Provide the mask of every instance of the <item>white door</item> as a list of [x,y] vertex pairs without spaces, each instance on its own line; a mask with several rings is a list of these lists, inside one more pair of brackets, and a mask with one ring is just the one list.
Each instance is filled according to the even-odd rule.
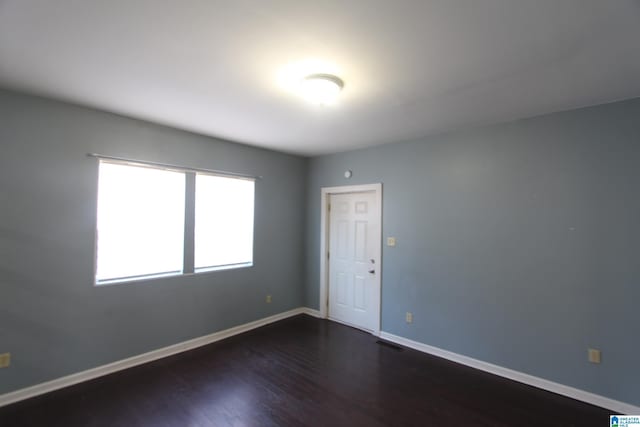
[[329,309],[328,318],[370,331],[377,331],[379,322],[380,272],[378,255],[380,250],[380,212],[376,192],[375,191],[339,194],[330,194],[329,227]]

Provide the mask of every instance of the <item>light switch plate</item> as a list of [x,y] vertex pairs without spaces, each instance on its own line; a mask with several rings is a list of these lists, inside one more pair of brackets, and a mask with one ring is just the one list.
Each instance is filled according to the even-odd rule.
[[396,238],[394,237],[387,237],[387,246],[391,247],[395,247],[396,245]]

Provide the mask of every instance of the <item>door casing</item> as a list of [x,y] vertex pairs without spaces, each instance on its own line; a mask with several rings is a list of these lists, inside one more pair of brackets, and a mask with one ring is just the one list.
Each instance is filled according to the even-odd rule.
[[[382,183],[332,187],[325,187],[321,189],[321,228],[320,233],[321,237],[320,258],[320,318],[328,318],[328,311],[329,265],[328,259],[329,237],[329,217],[328,213],[330,198],[331,194],[357,193],[364,192],[375,192],[378,202],[378,222],[380,229],[380,236],[382,237]],[[382,266],[382,241],[380,240],[377,245],[375,252],[376,266],[377,271],[375,283],[377,289],[374,290],[373,311],[378,314],[374,329],[370,332],[377,337],[380,333],[381,323],[381,288]]]

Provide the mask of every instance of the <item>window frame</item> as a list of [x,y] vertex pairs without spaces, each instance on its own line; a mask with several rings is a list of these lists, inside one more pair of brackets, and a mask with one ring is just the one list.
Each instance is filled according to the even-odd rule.
[[[153,281],[158,279],[185,276],[201,275],[218,271],[253,267],[255,256],[255,212],[256,182],[263,177],[206,169],[201,169],[151,162],[147,162],[93,154],[89,154],[90,158],[95,156],[98,160],[96,195],[94,250],[93,284],[97,287],[127,283]],[[184,174],[185,180],[184,207],[185,211],[183,221],[184,230],[182,271],[161,272],[141,275],[98,280],[97,276],[98,266],[98,201],[100,168],[103,163],[170,171]],[[224,265],[195,268],[195,224],[196,178],[198,174],[250,181],[254,182],[252,195],[253,197],[251,231],[251,261]]]

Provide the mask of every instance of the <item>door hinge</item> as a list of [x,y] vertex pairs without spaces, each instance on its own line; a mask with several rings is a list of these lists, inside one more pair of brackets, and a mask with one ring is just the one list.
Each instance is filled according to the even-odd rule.
[[330,252],[327,252],[327,259],[331,258],[330,257]]
[[330,213],[331,209],[331,204],[326,205],[328,206],[328,210]]

